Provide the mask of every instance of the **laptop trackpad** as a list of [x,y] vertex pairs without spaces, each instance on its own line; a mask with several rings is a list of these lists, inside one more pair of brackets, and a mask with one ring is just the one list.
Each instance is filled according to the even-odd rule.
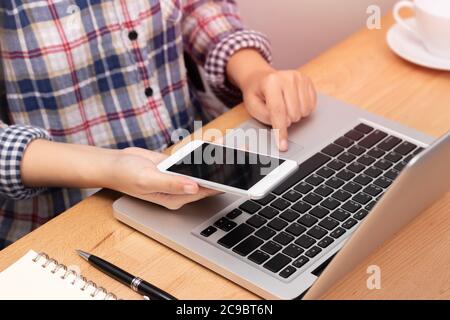
[[286,152],[279,152],[274,135],[271,129],[255,120],[249,120],[238,128],[230,131],[229,132],[224,139],[224,144],[230,147],[237,148],[244,148],[251,152],[266,154],[295,161],[299,158],[298,155],[304,148],[303,146],[289,140],[289,150]]

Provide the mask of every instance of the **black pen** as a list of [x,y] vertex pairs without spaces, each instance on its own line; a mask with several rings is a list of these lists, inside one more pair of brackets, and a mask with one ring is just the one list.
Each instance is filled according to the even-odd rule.
[[137,292],[147,298],[151,300],[178,300],[166,292],[145,281],[138,277],[136,277],[112,264],[98,257],[82,251],[77,249],[78,254],[92,265],[101,271],[105,273],[118,281],[130,287],[133,291]]

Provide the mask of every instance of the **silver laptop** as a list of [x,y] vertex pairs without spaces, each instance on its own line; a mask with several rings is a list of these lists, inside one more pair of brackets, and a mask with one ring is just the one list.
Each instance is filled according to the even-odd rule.
[[[173,212],[152,204],[125,196],[114,203],[114,214],[117,219],[264,298],[273,299],[318,298],[380,245],[450,189],[450,134],[435,142],[433,138],[399,124],[326,96],[320,96],[318,110],[313,116],[290,130],[290,150],[284,157],[298,161],[300,168],[263,200],[251,201],[231,195],[223,195],[186,206],[178,212]],[[255,121],[248,121],[242,128],[264,128]]]

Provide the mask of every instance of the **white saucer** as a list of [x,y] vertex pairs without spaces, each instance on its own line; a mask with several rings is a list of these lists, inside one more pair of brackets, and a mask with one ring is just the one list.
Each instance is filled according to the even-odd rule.
[[[390,48],[399,56],[408,61],[424,67],[440,70],[450,71],[450,59],[446,59],[435,56],[428,52],[419,39],[410,32],[402,28],[399,24],[395,24],[389,31],[387,35],[387,41]],[[415,18],[411,18],[404,21],[411,26],[415,24]]]

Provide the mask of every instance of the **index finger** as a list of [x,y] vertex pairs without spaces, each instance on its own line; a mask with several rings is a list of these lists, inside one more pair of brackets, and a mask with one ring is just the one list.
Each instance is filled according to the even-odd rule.
[[266,103],[269,110],[270,114],[271,123],[277,137],[278,146],[281,151],[288,151],[288,124],[287,126],[288,119],[287,112],[284,100],[281,89],[274,85],[270,85],[266,90]]

